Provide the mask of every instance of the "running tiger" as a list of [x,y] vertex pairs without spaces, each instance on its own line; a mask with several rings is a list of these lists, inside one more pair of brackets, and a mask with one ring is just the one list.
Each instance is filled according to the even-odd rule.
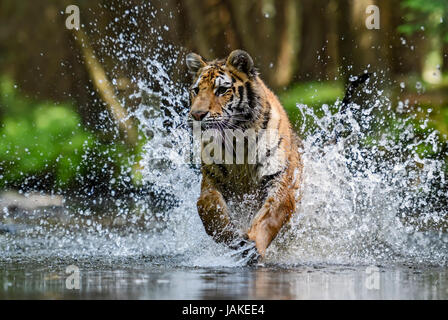
[[[190,119],[200,122],[202,128],[211,128],[219,131],[224,137],[224,143],[233,145],[233,137],[230,143],[225,136],[225,129],[240,130],[244,132],[250,129],[254,131],[260,141],[264,139],[263,135],[270,130],[276,132],[275,140],[267,142],[268,146],[265,154],[258,158],[254,164],[247,161],[248,150],[246,145],[244,163],[234,164],[202,163],[201,170],[202,174],[201,193],[197,203],[197,209],[206,231],[215,241],[224,243],[232,247],[247,246],[247,241],[256,247],[256,257],[265,255],[266,249],[295,211],[300,198],[299,189],[301,183],[302,163],[299,151],[300,141],[293,131],[286,113],[278,99],[260,78],[252,59],[246,51],[235,50],[226,59],[207,62],[195,53],[188,54],[186,58],[187,67],[194,78],[190,89],[191,105],[189,113]],[[203,142],[202,149],[207,145]]]

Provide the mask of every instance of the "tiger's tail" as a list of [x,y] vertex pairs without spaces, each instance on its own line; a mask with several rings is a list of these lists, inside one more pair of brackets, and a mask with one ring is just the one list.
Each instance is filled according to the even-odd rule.
[[[349,82],[343,99],[339,110],[339,114],[345,114],[346,110],[350,105],[355,91],[359,86],[363,84],[371,77],[372,73],[365,73],[360,75],[354,80]],[[349,124],[345,123],[342,116],[339,121],[345,129],[340,132],[336,132],[335,138],[332,142],[338,142],[342,136],[346,135],[346,133],[350,131],[351,127]]]
[[356,77],[356,79],[352,81],[350,81],[347,87],[344,98],[343,98],[339,112],[344,114],[346,110],[349,105],[352,101],[351,101],[356,88],[363,84],[371,77],[372,73],[365,73]]

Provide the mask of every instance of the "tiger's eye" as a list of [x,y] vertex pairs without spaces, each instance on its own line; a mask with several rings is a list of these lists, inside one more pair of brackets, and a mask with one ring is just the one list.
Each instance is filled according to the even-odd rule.
[[218,96],[225,94],[227,92],[228,88],[226,87],[220,86],[222,87],[218,87],[215,93]]

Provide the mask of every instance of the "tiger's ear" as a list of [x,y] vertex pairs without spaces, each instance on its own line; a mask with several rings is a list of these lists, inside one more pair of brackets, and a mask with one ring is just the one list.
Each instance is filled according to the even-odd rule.
[[195,53],[189,53],[186,57],[186,64],[190,73],[195,74],[199,71],[197,70],[199,70],[207,65],[205,61],[203,60],[201,56]]
[[244,73],[250,76],[253,76],[255,72],[254,67],[253,59],[251,57],[248,53],[242,50],[235,50],[230,53],[230,54],[227,59],[226,64],[229,66],[231,66],[240,72]]

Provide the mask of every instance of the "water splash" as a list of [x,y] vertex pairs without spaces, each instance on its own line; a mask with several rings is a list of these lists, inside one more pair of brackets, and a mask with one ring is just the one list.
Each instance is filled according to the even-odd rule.
[[[428,118],[417,120],[413,113],[399,114],[403,104],[399,101],[397,109],[379,89],[379,83],[371,83],[361,92],[364,99],[361,105],[354,104],[346,115],[333,114],[327,106],[323,106],[324,117],[317,117],[312,109],[304,105],[297,105],[304,118],[311,118],[314,122],[312,128],[306,128],[305,120],[301,132],[312,132],[304,141],[303,155],[304,165],[303,198],[299,209],[288,229],[274,244],[277,248],[271,251],[270,258],[287,263],[321,262],[366,264],[373,263],[389,264],[394,263],[422,263],[446,265],[448,259],[447,208],[443,205],[447,199],[447,187],[445,179],[445,154],[439,151],[447,145],[440,140],[436,130],[417,132],[419,127],[423,129],[427,126]],[[350,130],[338,143],[328,143],[332,138],[336,137],[344,126]],[[423,146],[433,152],[433,157],[421,151]]]
[[[322,106],[323,115],[318,116],[312,107],[304,105],[296,105],[302,116],[299,133],[303,136],[303,150],[304,172],[301,203],[293,218],[268,250],[265,262],[273,264],[323,263],[340,264],[403,263],[416,264],[421,263],[448,265],[448,246],[445,171],[443,144],[434,130],[418,131],[428,125],[427,119],[418,120],[414,113],[407,111],[407,102],[392,103],[381,89],[387,85],[372,82],[362,90],[368,97],[360,104],[355,104],[343,115],[334,112],[339,106]],[[129,20],[130,30],[117,30],[113,22],[107,28],[113,34],[104,37],[101,43],[102,56],[115,56],[120,63],[111,70],[111,74],[122,74],[129,62],[140,67],[129,75],[138,90],[122,99],[123,104],[138,100],[140,104],[130,112],[138,121],[143,144],[140,162],[142,183],[149,192],[132,194],[130,203],[118,199],[109,207],[103,205],[100,214],[93,214],[87,207],[78,208],[72,207],[64,212],[64,218],[49,226],[45,216],[37,215],[32,228],[16,234],[0,234],[0,260],[4,262],[31,261],[74,261],[88,263],[144,263],[189,266],[242,266],[245,262],[224,246],[215,243],[206,235],[196,210],[196,203],[200,190],[200,174],[197,166],[183,163],[183,151],[190,134],[179,127],[185,120],[187,98],[185,84],[175,80],[176,68],[183,64],[183,50],[163,42],[163,34],[170,28],[151,29],[152,40],[145,47],[141,38],[134,28],[137,23],[133,16],[150,12],[148,24],[161,13],[145,5],[123,13],[125,18]],[[342,136],[337,142],[332,142],[336,136]],[[149,199],[157,199],[159,206]]]

